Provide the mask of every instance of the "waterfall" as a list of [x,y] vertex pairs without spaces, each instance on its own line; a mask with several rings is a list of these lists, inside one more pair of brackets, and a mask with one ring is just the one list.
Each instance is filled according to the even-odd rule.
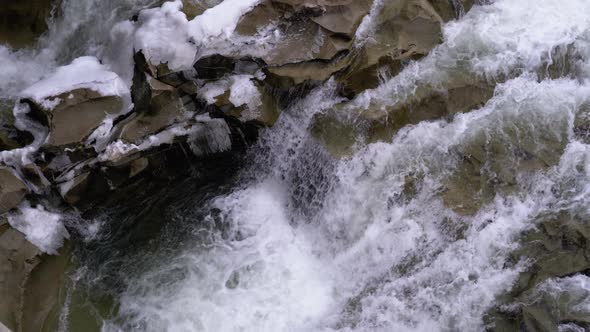
[[[247,150],[246,163],[236,176],[202,194],[181,185],[166,193],[166,204],[157,205],[157,216],[168,221],[147,244],[130,247],[128,253],[116,246],[117,238],[106,229],[79,255],[62,315],[61,330],[99,329],[106,331],[483,331],[490,327],[489,312],[515,304],[501,302],[534,263],[534,258],[514,254],[523,247],[524,235],[538,231],[547,219],[558,219],[563,214],[575,216],[572,224],[587,217],[590,200],[590,146],[580,122],[588,116],[590,95],[590,3],[586,0],[498,0],[476,5],[466,13],[460,0],[451,0],[457,19],[442,25],[443,42],[421,59],[409,61],[396,75],[384,75],[379,85],[348,100],[340,95],[334,78],[317,85],[304,97],[291,100],[274,126],[262,130],[257,142]],[[122,44],[111,27],[144,9],[154,7],[157,1],[63,1],[59,9],[63,13],[33,50],[13,51],[0,46],[0,66],[26,69],[0,72],[0,97],[10,99],[25,86],[80,55],[97,55],[123,78],[131,66],[116,55]],[[484,102],[452,114],[413,123],[380,134],[374,120],[387,124],[397,111],[419,112],[419,101],[474,86],[492,90]],[[335,155],[313,131],[320,117],[333,117],[351,128],[353,140],[344,155]],[[548,280],[530,296],[537,300],[545,294],[580,293],[589,312],[587,277],[580,274],[561,280]],[[85,327],[85,316],[97,320]],[[369,28],[371,13],[361,25]],[[217,48],[227,44],[210,42]]]

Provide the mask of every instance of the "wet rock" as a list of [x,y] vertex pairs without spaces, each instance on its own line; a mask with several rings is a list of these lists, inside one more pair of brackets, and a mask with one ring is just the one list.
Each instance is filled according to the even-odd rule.
[[[332,110],[320,116],[316,117],[312,132],[331,151],[338,157],[349,153],[354,142],[360,138],[367,143],[379,141],[390,141],[399,130],[409,125],[414,125],[424,121],[444,119],[449,119],[456,114],[470,111],[479,108],[493,96],[494,87],[486,84],[472,83],[468,85],[459,84],[455,86],[451,86],[447,92],[429,90],[416,93],[411,99],[393,106],[382,108],[371,108],[359,110],[360,116],[350,117],[346,115],[354,110],[347,109],[346,103],[338,105]],[[338,130],[343,130],[344,134],[338,134]],[[342,135],[336,139],[335,135]]]
[[18,143],[15,141],[5,132],[0,131],[0,151],[4,151],[11,150],[15,149],[19,147]]
[[590,142],[590,105],[584,105],[580,111],[576,115],[574,123],[574,133],[576,136],[576,138],[581,140],[588,145]]
[[503,331],[497,326],[507,326],[506,331],[557,331],[559,326],[569,323],[581,324],[584,330],[590,326],[590,312],[577,310],[582,307],[580,301],[587,303],[590,299],[587,286],[577,287],[575,283],[584,282],[590,268],[590,249],[587,244],[590,239],[590,226],[584,213],[579,211],[550,211],[538,217],[538,227],[523,234],[520,247],[512,253],[512,261],[516,262],[525,259],[531,262],[530,266],[521,274],[509,293],[499,299],[498,306],[488,314],[496,326],[496,331]]
[[374,52],[370,47],[366,47],[352,52],[349,62],[351,64],[335,75],[336,79],[344,88],[344,95],[351,98],[365,90],[375,88],[382,82],[384,78],[393,77],[403,69],[403,61],[419,58],[409,53],[396,56],[385,54],[382,52]]
[[[530,173],[546,169],[557,164],[565,148],[565,141],[554,137],[544,136],[534,138],[533,134],[526,131],[531,129],[522,124],[513,124],[520,127],[522,131],[517,134],[510,124],[505,128],[494,128],[495,133],[482,133],[466,143],[458,153],[461,160],[457,169],[445,180],[445,189],[442,195],[444,204],[458,213],[466,215],[474,214],[484,205],[492,201],[497,193],[509,194],[518,187],[518,174]],[[516,135],[520,135],[520,139],[516,139]],[[564,131],[563,135],[567,135]]]
[[387,2],[380,6],[372,22],[375,35],[373,39],[352,47],[356,37],[356,30],[362,20],[370,11],[373,1],[288,1],[265,1],[243,16],[236,29],[239,34],[253,36],[262,30],[271,27],[276,34],[281,36],[281,42],[270,47],[260,58],[267,64],[267,72],[282,78],[284,86],[288,81],[292,86],[307,81],[324,81],[334,74],[345,89],[344,95],[351,97],[367,89],[374,88],[379,84],[382,72],[392,76],[400,72],[405,62],[418,59],[429,53],[442,39],[441,25],[446,21],[453,19],[470,9],[473,1],[446,1],[408,0]]
[[441,26],[444,21],[433,7],[426,0],[405,0],[385,3],[374,20],[375,30],[374,40],[367,41],[362,49],[353,54],[354,60],[349,68],[338,75],[338,80],[352,94],[358,94],[366,89],[378,87],[380,73],[384,72],[393,77],[401,70],[404,61],[419,59],[427,54],[442,41],[442,33]]
[[[104,95],[91,89],[82,88],[70,91],[54,96],[49,97],[40,104],[26,98],[24,102],[28,103],[35,114],[42,114],[47,118],[40,120],[49,126],[50,134],[46,144],[54,146],[61,146],[78,143],[83,141],[97,128],[102,124],[108,114],[115,114],[121,111],[124,102],[120,96],[108,95]],[[35,118],[40,119],[39,115]]]
[[21,304],[23,293],[21,286],[26,277],[39,262],[38,256],[41,254],[37,248],[25,240],[24,236],[20,233],[10,228],[6,224],[0,227],[0,259],[2,263],[0,267],[0,307],[0,321],[10,329],[15,331],[20,327],[22,316],[22,311]]
[[261,29],[274,22],[278,22],[274,32],[281,36],[281,42],[271,48],[260,57],[267,64],[272,67],[314,60],[329,60],[342,51],[350,48],[352,41],[352,35],[346,35],[355,31],[360,21],[359,16],[364,16],[370,10],[370,2],[366,1],[350,2],[344,2],[339,5],[330,3],[324,6],[304,2],[298,3],[271,1],[265,1],[244,16],[237,25],[236,32],[243,35],[254,35]]
[[147,158],[143,157],[135,160],[129,163],[130,169],[129,177],[132,178],[139,174],[145,170],[146,170],[149,165],[149,161]]
[[19,179],[11,169],[7,168],[0,168],[0,214],[8,211],[16,207],[23,199],[28,192],[27,188],[23,182]]
[[360,24],[364,16],[368,14],[370,10],[373,0],[360,0],[358,1],[339,1],[325,3],[323,12],[320,16],[312,18],[312,20],[325,29],[334,33],[344,35],[350,38],[354,37],[357,28]]
[[67,276],[67,269],[71,254],[71,246],[67,244],[59,250],[59,255],[41,255],[40,262],[32,271],[28,277],[24,286],[22,331],[52,331],[57,330],[59,322],[59,315],[62,303],[62,299],[60,295],[65,291],[64,288]]
[[[65,182],[58,183],[60,193],[66,203],[80,211],[83,212],[89,209],[103,201],[115,190],[127,179],[118,168],[102,168],[97,165],[84,168],[80,172],[80,174],[72,175],[70,179]],[[110,183],[111,178],[118,180],[117,183]]]
[[197,77],[199,78],[211,80],[219,79],[228,74],[232,73],[236,67],[235,60],[218,54],[203,58],[199,59],[194,65],[194,67],[197,72]]
[[7,43],[13,47],[19,48],[29,46],[33,44],[37,38],[47,30],[47,24],[54,1],[50,0],[27,0],[23,1],[4,1],[0,7],[0,43]]
[[0,152],[22,148],[33,143],[34,139],[33,135],[26,131],[21,131],[14,127],[13,122],[10,124],[0,125]]
[[69,248],[62,248],[60,256],[50,256],[42,254],[36,247],[27,241],[21,233],[0,222],[0,322],[8,328],[14,331],[48,331],[56,328],[59,303],[59,295],[65,276],[64,272],[69,258]]
[[537,331],[541,332],[564,331],[586,331],[590,326],[590,311],[588,307],[590,296],[587,286],[588,276],[578,274],[570,277],[552,278],[526,291],[515,300],[518,304],[518,309],[512,313],[513,326],[518,325],[521,329],[513,328],[507,331]]
[[291,85],[295,85],[307,80],[324,81],[335,74],[338,82],[344,86],[346,95],[353,96],[367,89],[376,87],[380,81],[380,73],[385,72],[389,75],[396,75],[402,68],[405,61],[420,59],[442,41],[441,24],[451,17],[442,18],[436,10],[452,10],[451,2],[440,2],[436,9],[427,0],[404,0],[384,4],[374,19],[375,38],[357,47],[352,47],[358,26],[363,17],[369,13],[373,1],[282,1],[264,2],[242,18],[237,29],[240,34],[255,35],[260,29],[277,20],[276,33],[282,36],[280,44],[272,46],[261,58],[268,66],[267,71],[272,74],[290,80]]
[[311,134],[320,141],[321,144],[330,152],[332,156],[339,158],[345,157],[351,155],[353,147],[356,142],[358,137],[356,128],[354,124],[346,120],[342,121],[332,114],[321,114],[315,117],[311,129]]
[[144,73],[139,73],[145,77],[145,80],[134,80],[133,91],[134,100],[142,100],[136,107],[136,111],[125,121],[121,131],[120,138],[129,143],[138,143],[145,137],[158,132],[169,126],[182,118],[185,112],[184,106],[177,89],[169,85],[163,83]]
[[448,21],[459,18],[469,11],[476,1],[472,0],[428,0],[433,7],[445,22]]
[[299,85],[305,82],[310,81],[322,82],[330,78],[335,73],[349,65],[350,57],[340,57],[329,61],[317,60],[291,64],[275,67],[271,67],[267,68],[267,72],[281,79],[280,86],[286,87]]

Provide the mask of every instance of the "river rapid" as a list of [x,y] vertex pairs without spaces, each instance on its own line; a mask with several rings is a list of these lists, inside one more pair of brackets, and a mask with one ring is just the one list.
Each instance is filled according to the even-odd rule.
[[[156,197],[129,204],[129,210],[105,211],[95,222],[95,231],[78,236],[60,321],[60,331],[412,331],[482,331],[489,327],[488,314],[534,261],[531,257],[514,258],[525,234],[553,215],[566,212],[584,219],[590,215],[590,144],[577,125],[590,114],[590,2],[586,0],[499,0],[478,4],[463,16],[444,25],[442,43],[421,60],[409,62],[398,76],[384,76],[380,85],[344,103],[331,79],[304,97],[292,102],[273,127],[264,130],[237,173],[198,188],[188,180],[176,183]],[[50,29],[34,49],[13,51],[0,46],[0,67],[9,69],[0,72],[0,98],[12,101],[21,90],[56,67],[82,55],[95,55],[123,78],[128,67],[112,27],[156,3],[150,0],[133,1],[63,0],[61,17],[50,23]],[[493,86],[493,94],[482,107],[450,117],[406,126],[376,142],[358,134],[345,156],[334,156],[311,131],[316,117],[338,110],[340,120],[353,127],[365,125],[360,116],[366,109],[378,113],[427,91],[445,91],[468,82],[484,82]],[[503,181],[507,186],[496,186],[477,204],[472,213],[461,213],[461,199],[470,198],[471,175],[464,156],[473,156],[481,163],[484,182]],[[588,292],[588,276],[577,275],[578,281],[558,285],[576,292]],[[363,22],[364,33],[371,37],[371,16]],[[590,312],[589,299],[581,304]]]

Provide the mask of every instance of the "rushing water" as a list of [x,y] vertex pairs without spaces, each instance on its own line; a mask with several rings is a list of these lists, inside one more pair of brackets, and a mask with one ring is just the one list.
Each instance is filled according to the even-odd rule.
[[[497,83],[493,97],[481,108],[446,119],[407,126],[385,141],[354,146],[352,155],[337,160],[309,132],[315,115],[333,110],[342,100],[336,97],[334,82],[327,82],[285,111],[275,126],[265,131],[256,146],[252,148],[244,171],[217,188],[209,187],[207,193],[177,189],[153,209],[162,209],[146,220],[166,224],[157,230],[135,229],[137,245],[120,246],[121,236],[105,231],[103,237],[92,240],[79,253],[80,266],[74,271],[62,319],[62,330],[100,329],[112,331],[483,331],[485,315],[501,294],[506,293],[529,262],[510,260],[510,253],[518,248],[521,233],[534,228],[539,219],[558,211],[586,211],[590,200],[590,146],[573,132],[576,117],[588,110],[590,99],[590,3],[586,0],[501,0],[477,7],[444,28],[444,42],[426,58],[408,65],[402,73],[340,108],[353,125],[360,112],[401,103],[422,91],[441,90],[481,81]],[[64,19],[54,23],[37,50],[14,52],[0,47],[0,61],[28,71],[2,72],[0,92],[9,97],[57,65],[81,54],[105,55],[111,44],[108,38],[110,26],[155,1],[64,1]],[[463,184],[464,155],[478,153],[488,178],[511,178],[510,189],[499,190],[472,215],[457,214],[444,202],[444,187],[452,180]],[[532,155],[543,162],[542,168],[530,161]],[[150,233],[138,241],[142,232]]]

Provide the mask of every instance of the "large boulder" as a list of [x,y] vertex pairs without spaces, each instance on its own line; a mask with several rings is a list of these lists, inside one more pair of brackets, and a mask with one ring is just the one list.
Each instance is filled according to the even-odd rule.
[[[554,131],[555,135],[541,133],[521,119],[512,119],[511,123],[498,121],[488,128],[479,130],[463,143],[456,151],[460,162],[454,170],[444,181],[444,189],[441,197],[446,206],[461,214],[470,215],[475,213],[483,206],[493,201],[497,194],[510,194],[518,188],[519,182],[519,176],[545,170],[558,164],[561,156],[566,148],[568,131],[565,125]],[[557,124],[566,122],[563,118],[554,117]]]
[[46,107],[42,104],[34,104],[35,108],[42,111],[47,116],[50,133],[47,143],[53,146],[60,146],[79,143],[83,141],[97,128],[101,125],[107,114],[115,114],[120,111],[123,103],[120,97],[116,96],[105,96],[91,89],[84,88],[70,91],[54,96],[49,97],[48,100],[59,100],[59,103],[53,108]]
[[338,52],[349,47],[356,31],[364,16],[369,14],[373,0],[345,1],[274,1],[268,0],[262,2],[251,11],[244,15],[236,27],[236,32],[243,35],[254,35],[264,28],[278,22],[275,32],[281,36],[280,42],[261,57],[268,64],[273,66],[316,59],[330,59]]
[[57,328],[57,316],[59,305],[59,296],[61,288],[64,283],[65,273],[69,256],[67,247],[62,248],[60,256],[49,256],[42,253],[35,246],[28,242],[22,234],[11,228],[0,220],[0,324],[13,331],[49,331]]
[[[343,93],[348,96],[353,96],[367,89],[374,88],[380,83],[379,73],[386,72],[390,75],[396,75],[402,68],[405,61],[420,59],[442,41],[441,27],[444,22],[456,18],[471,7],[471,1],[452,1],[402,0],[377,4],[372,12],[373,1],[339,1],[270,0],[262,2],[251,11],[243,16],[236,28],[237,33],[247,36],[254,36],[269,28],[279,37],[279,41],[265,46],[266,51],[258,56],[266,63],[266,72],[278,77],[283,86],[285,82],[293,86],[308,81],[324,81],[334,75],[344,88]],[[357,30],[363,20],[371,12],[371,16],[359,34]],[[365,38],[369,29],[373,37],[360,40],[356,37]]]
[[281,36],[279,42],[270,46],[267,52],[260,55],[260,59],[268,66],[268,71],[275,75],[292,79],[292,84],[297,84],[306,80],[324,81],[334,73],[343,68],[342,62],[335,63],[337,58],[351,49],[355,32],[363,17],[368,14],[371,7],[372,1],[336,1],[332,2],[302,1],[264,1],[243,17],[237,25],[236,32],[242,35],[252,36],[275,22],[279,22],[275,28],[275,34]]
[[47,30],[47,24],[54,1],[50,0],[25,0],[23,1],[4,1],[0,7],[0,43],[7,43],[14,47],[21,47],[30,46],[43,33]]
[[134,95],[141,95],[142,103],[137,105],[143,106],[142,110],[137,107],[135,111],[122,128],[120,138],[126,142],[130,143],[139,144],[142,139],[150,135],[157,133],[176,122],[183,120],[183,115],[185,115],[185,109],[178,90],[172,86],[168,85],[157,80],[147,74],[143,74],[144,76],[143,80],[134,85],[134,90],[142,88],[143,92],[135,92]]
[[114,73],[108,70],[95,57],[82,57],[75,60],[69,65],[61,67],[51,76],[37,83],[23,91],[21,103],[28,105],[30,109],[29,115],[49,128],[50,133],[46,143],[52,146],[62,146],[81,143],[90,136],[107,119],[125,111],[128,104],[129,93],[125,83]]

